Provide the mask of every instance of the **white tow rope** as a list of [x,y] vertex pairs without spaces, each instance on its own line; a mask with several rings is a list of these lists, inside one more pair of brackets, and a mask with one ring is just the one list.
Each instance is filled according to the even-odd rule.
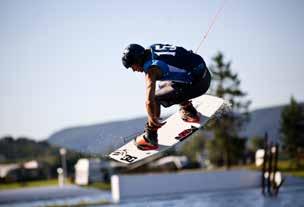
[[208,35],[215,23],[223,9],[227,0],[223,0],[221,5],[212,19],[210,23],[207,31],[203,36],[203,37],[198,46],[196,50],[195,49],[195,53],[197,53],[199,49],[202,45],[204,41],[207,37]]

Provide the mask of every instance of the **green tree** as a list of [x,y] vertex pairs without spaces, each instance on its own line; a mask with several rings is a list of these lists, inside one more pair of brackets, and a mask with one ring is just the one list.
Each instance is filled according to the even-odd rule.
[[[232,110],[228,113],[224,114],[216,123],[213,128],[215,141],[207,146],[213,146],[208,149],[208,154],[216,160],[223,160],[227,168],[229,168],[233,161],[237,161],[240,157],[236,158],[237,151],[241,152],[244,148],[243,144],[239,144],[243,141],[240,141],[238,133],[245,122],[249,120],[249,116],[248,109],[251,102],[243,99],[247,94],[240,89],[240,80],[237,73],[233,73],[231,69],[231,61],[225,62],[223,54],[220,52],[214,56],[213,61],[210,67],[212,72],[213,76],[211,87],[211,93],[216,96],[221,97],[230,102]],[[215,152],[213,148],[220,152],[220,153]]]
[[280,130],[282,135],[282,140],[289,157],[293,160],[296,165],[296,167],[300,167],[300,164],[299,153],[304,147],[304,111],[303,106],[299,105],[293,97],[291,97],[290,104],[283,109],[281,115],[281,126]]
[[197,159],[197,155],[201,153],[204,149],[205,145],[205,140],[203,137],[202,131],[201,130],[197,132],[196,132],[194,136],[195,137],[193,137],[183,145],[181,149],[181,153],[185,155],[192,161],[196,161]]
[[260,149],[264,148],[264,139],[265,138],[256,136],[251,138],[250,137],[249,146],[249,150],[255,153],[258,149]]
[[[22,137],[15,139],[13,137],[8,136],[0,138],[0,157],[3,161],[1,162],[8,163],[21,163],[26,162],[32,160],[37,160],[41,164],[46,175],[50,175],[52,177],[57,176],[57,168],[61,166],[61,162],[59,152],[59,147],[51,145],[45,141],[35,141],[31,139]],[[74,166],[78,159],[82,157],[90,157],[92,156],[70,150],[68,150],[66,155],[67,163],[67,167],[69,172],[74,172]]]

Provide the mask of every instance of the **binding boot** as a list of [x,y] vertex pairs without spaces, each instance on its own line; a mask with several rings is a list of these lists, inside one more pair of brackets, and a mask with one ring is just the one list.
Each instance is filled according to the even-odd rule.
[[183,103],[182,103],[179,111],[182,119],[183,120],[187,122],[194,123],[198,123],[200,121],[200,117],[199,114],[192,104],[192,102],[191,101],[187,101]]
[[157,136],[158,138],[157,132],[158,128],[150,126],[149,126],[148,122],[145,127],[145,130],[144,135],[139,137],[135,138],[135,143],[138,149],[143,150],[154,150],[158,148],[158,141]]

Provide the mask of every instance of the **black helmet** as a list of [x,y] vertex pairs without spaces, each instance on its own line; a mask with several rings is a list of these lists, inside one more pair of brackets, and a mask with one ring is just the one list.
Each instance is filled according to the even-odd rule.
[[123,65],[127,68],[131,67],[132,64],[136,63],[140,63],[143,56],[145,52],[145,48],[137,44],[129,44],[125,49],[123,53],[122,60]]

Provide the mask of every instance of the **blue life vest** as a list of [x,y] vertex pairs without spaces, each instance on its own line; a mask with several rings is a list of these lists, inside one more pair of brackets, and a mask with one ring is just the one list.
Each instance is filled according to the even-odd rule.
[[155,66],[159,68],[162,72],[162,76],[160,80],[162,81],[167,80],[178,82],[187,83],[191,83],[193,80],[193,70],[200,70],[199,73],[204,73],[206,69],[205,63],[202,57],[192,52],[187,50],[182,47],[165,44],[155,44],[150,46],[151,52],[151,57],[146,60],[143,66],[145,74],[149,71],[149,69]]

